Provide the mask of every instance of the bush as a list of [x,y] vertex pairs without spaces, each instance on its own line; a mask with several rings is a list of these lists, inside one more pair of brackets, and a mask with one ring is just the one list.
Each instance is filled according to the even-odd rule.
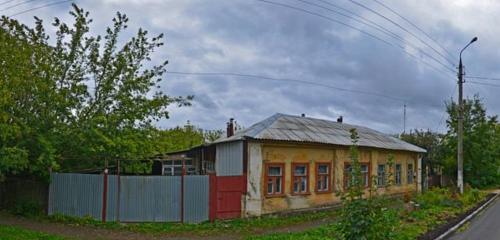
[[28,217],[38,216],[43,215],[43,211],[41,206],[40,206],[38,202],[31,200],[23,200],[18,202],[17,202],[11,212],[16,215],[18,215]]
[[461,203],[465,206],[473,205],[474,204],[478,202],[483,198],[483,194],[478,189],[472,188],[474,189],[467,189],[464,193],[460,198]]
[[437,206],[444,207],[461,207],[462,202],[457,199],[448,189],[444,188],[434,188],[424,193],[416,196],[415,201],[423,208],[429,208]]

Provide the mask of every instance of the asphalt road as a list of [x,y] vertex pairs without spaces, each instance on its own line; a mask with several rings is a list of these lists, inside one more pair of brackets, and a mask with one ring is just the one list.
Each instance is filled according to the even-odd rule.
[[453,240],[473,240],[477,239],[484,240],[500,240],[500,198],[497,198],[488,208],[484,210],[472,220],[469,224],[468,228],[464,231],[459,233],[457,232],[448,239]]

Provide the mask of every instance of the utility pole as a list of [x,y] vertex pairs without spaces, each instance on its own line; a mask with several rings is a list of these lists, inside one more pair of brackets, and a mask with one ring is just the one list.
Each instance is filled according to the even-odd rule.
[[458,73],[458,92],[459,90],[458,97],[458,123],[457,136],[458,140],[457,153],[457,186],[461,194],[463,194],[463,66],[461,57],[460,57]]
[[458,119],[457,140],[458,144],[457,149],[457,186],[461,194],[463,194],[463,153],[463,122],[464,118],[463,107],[463,82],[464,84],[463,75],[463,66],[461,57],[462,53],[467,47],[479,38],[475,37],[461,50],[460,54],[458,72],[458,89],[459,93],[458,100]]

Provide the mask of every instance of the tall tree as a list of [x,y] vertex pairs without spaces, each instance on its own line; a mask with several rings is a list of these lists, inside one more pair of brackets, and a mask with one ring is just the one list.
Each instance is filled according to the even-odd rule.
[[[83,167],[104,166],[104,159],[117,159],[138,160],[158,151],[153,143],[155,132],[154,122],[169,117],[167,107],[172,104],[188,106],[192,97],[172,97],[159,90],[168,61],[164,61],[158,65],[151,64],[151,54],[162,45],[163,34],[151,37],[146,30],[139,29],[133,38],[119,42],[120,35],[127,27],[128,18],[123,14],[117,13],[112,26],[107,28],[104,35],[90,36],[90,25],[92,21],[89,17],[89,13],[73,4],[73,9],[70,13],[74,20],[73,24],[69,25],[56,18],[52,25],[57,29],[53,41],[49,41],[49,36],[46,32],[42,20],[36,18],[35,27],[31,28],[7,17],[3,17],[0,22],[0,176],[20,171],[45,174],[48,167],[74,169]],[[123,164],[140,164],[140,162],[127,161]]]
[[436,133],[429,130],[423,130],[415,129],[407,133],[400,134],[400,138],[405,141],[425,149],[427,150],[427,153],[423,155],[422,162],[423,166],[429,166],[431,172],[435,167],[439,167],[443,165],[442,159],[440,155],[441,151],[441,142],[443,138],[443,134]]
[[[470,99],[465,100],[464,105],[464,181],[475,187],[481,187],[491,185],[500,185],[500,137],[497,116],[487,116],[486,109],[477,95]],[[448,131],[444,137],[443,142],[442,155],[444,160],[446,173],[451,176],[456,176],[457,118],[457,104],[453,102],[447,105],[447,111],[450,117],[447,121]]]

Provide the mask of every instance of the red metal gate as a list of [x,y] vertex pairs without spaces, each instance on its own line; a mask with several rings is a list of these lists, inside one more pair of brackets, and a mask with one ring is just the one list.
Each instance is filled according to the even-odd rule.
[[243,194],[246,189],[246,176],[211,176],[210,182],[211,188],[210,217],[213,221],[214,218],[219,219],[225,219],[236,218],[241,217],[241,203]]

